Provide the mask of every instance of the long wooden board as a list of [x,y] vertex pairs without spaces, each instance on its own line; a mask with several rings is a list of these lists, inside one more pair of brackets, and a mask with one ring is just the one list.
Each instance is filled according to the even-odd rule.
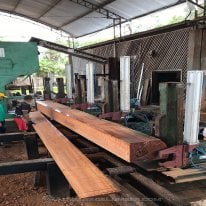
[[190,182],[200,180],[205,180],[206,178],[206,171],[202,168],[191,168],[185,169],[177,168],[173,168],[168,171],[161,172],[163,173],[162,174],[173,179],[175,183],[179,183]]
[[134,162],[138,160],[145,159],[153,159],[157,158],[158,152],[160,150],[166,148],[166,144],[159,139],[146,135],[125,127],[119,124],[100,119],[96,117],[81,111],[74,109],[68,107],[51,101],[38,101],[37,106],[38,110],[52,119],[67,127],[82,136],[112,153],[128,162]]
[[55,127],[38,111],[30,113],[30,117],[34,123],[33,127],[38,134],[50,153],[53,158],[70,184],[77,194],[79,198],[84,198],[100,196],[109,194],[119,192],[119,190],[95,165],[82,153]]

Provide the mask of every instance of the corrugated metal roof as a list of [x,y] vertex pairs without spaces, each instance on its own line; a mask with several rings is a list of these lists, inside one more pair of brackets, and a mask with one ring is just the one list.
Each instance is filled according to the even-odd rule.
[[127,1],[123,0],[117,0],[119,1],[115,1],[107,6],[105,7],[108,9],[126,18],[131,18],[153,11],[162,7],[176,3],[178,1],[172,0],[131,0]]
[[183,0],[116,0],[49,0],[0,0],[0,11],[18,15],[24,17],[25,17],[63,31],[70,34],[74,37],[85,35],[105,28],[111,26],[113,22],[113,18],[117,18],[123,21],[139,16],[147,14],[160,9],[184,2]]

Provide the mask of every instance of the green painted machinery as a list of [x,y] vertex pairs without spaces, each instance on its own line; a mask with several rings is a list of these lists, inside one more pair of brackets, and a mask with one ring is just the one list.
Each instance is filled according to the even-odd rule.
[[39,66],[37,44],[32,42],[0,42],[0,91],[4,91],[5,90],[5,86],[14,80],[18,77],[22,75],[31,75],[31,74],[36,72],[39,68]]
[[[39,69],[39,65],[38,54],[37,44],[33,42],[0,42],[0,92],[4,92],[5,90],[5,86],[15,80],[17,77],[22,76],[30,75],[34,73]],[[4,99],[6,100],[0,102],[4,107],[6,112],[7,110],[7,99]]]

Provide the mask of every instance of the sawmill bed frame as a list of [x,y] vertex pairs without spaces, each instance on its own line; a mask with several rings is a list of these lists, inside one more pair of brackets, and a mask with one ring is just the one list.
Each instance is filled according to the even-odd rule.
[[[189,202],[183,202],[174,194],[164,187],[153,181],[156,173],[154,169],[150,172],[136,165],[128,163],[94,144],[61,125],[53,121],[53,124],[77,147],[102,171],[120,188],[121,192],[118,194],[112,194],[107,197],[114,202],[116,202],[120,205],[124,205],[125,198],[130,204],[142,205],[189,205]],[[42,179],[37,176],[41,175],[46,176],[48,193],[54,197],[66,197],[64,196],[76,197],[74,192],[58,168],[54,161],[49,155],[45,155],[42,159],[38,153],[38,157],[35,158],[36,152],[33,152],[27,151],[28,160],[4,163],[0,163],[0,175],[28,172],[37,171],[36,179]],[[19,141],[21,141],[26,136],[37,138],[36,132],[29,134],[24,134],[23,138],[19,135]],[[5,143],[13,140],[5,138],[7,136],[13,136],[10,134],[6,134],[4,138],[3,138]],[[42,144],[39,140],[37,141],[33,141],[33,144]],[[42,183],[36,181],[37,185]],[[124,201],[119,201],[122,197]],[[24,147],[28,150],[30,147]],[[18,141],[17,138],[13,141]]]

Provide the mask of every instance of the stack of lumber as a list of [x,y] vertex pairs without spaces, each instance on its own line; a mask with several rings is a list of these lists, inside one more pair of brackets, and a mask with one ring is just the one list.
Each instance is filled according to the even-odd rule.
[[168,177],[172,178],[172,179],[175,183],[179,183],[190,182],[199,180],[206,179],[206,170],[199,168],[201,169],[193,168],[184,169],[178,168],[173,168],[168,171],[161,172]]
[[114,193],[119,192],[119,190],[92,162],[71,143],[65,136],[44,117],[39,111],[30,113],[30,117],[34,123],[33,127],[38,134],[44,144],[69,183],[77,194],[79,198],[85,198],[106,195]]
[[158,151],[166,148],[166,144],[161,140],[133,130],[116,123],[100,119],[96,117],[81,111],[74,109],[68,107],[51,101],[37,101],[37,109],[44,114],[54,120],[94,143],[114,154],[119,157],[128,162],[135,162],[139,160],[150,159],[154,159],[158,157]]

